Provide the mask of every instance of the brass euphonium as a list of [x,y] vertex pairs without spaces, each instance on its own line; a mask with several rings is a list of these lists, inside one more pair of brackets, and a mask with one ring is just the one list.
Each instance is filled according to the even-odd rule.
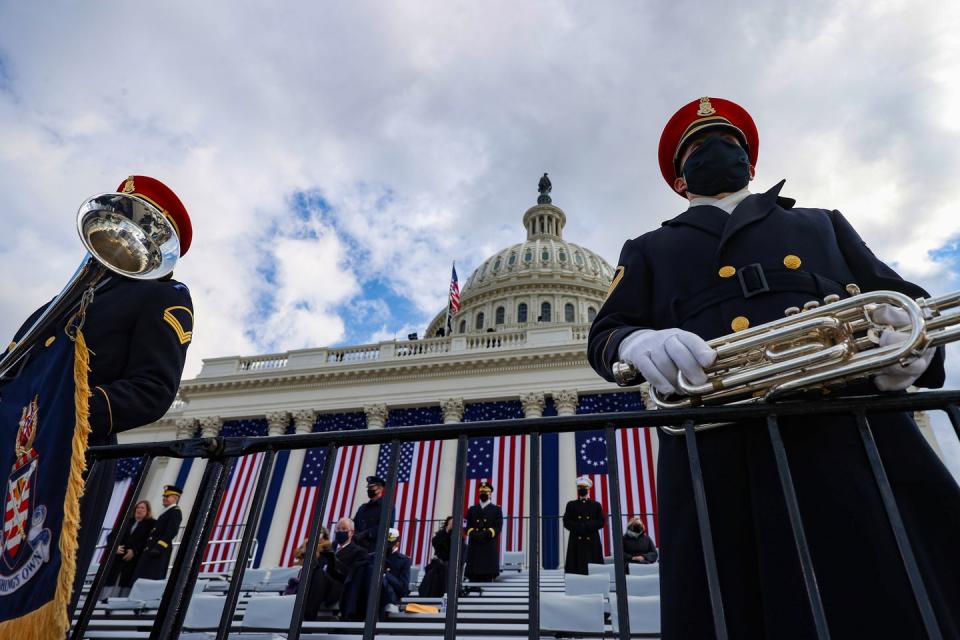
[[[960,339],[960,314],[944,313],[960,306],[960,291],[937,297],[913,299],[899,292],[881,291],[862,293],[856,285],[846,285],[851,297],[843,299],[836,295],[826,296],[823,304],[813,300],[801,308],[793,307],[786,310],[786,317],[706,342],[717,351],[716,363],[704,369],[708,379],[704,385],[693,385],[680,373],[676,382],[681,394],[666,396],[653,390],[651,396],[659,408],[681,408],[708,405],[771,402],[794,392],[833,388],[866,378],[895,363],[906,364],[927,349]],[[880,347],[879,336],[888,326],[873,320],[873,313],[879,304],[890,305],[908,314],[909,322],[898,329],[909,333],[905,341]],[[636,383],[639,374],[631,363],[617,361],[612,368],[615,379],[622,387]]]
[[157,279],[171,273],[180,255],[180,244],[174,226],[159,208],[138,196],[119,193],[106,193],[88,198],[79,208],[76,219],[77,229],[87,254],[68,283],[15,345],[10,348],[0,361],[0,378],[5,377],[32,349],[39,338],[47,334],[54,325],[64,322],[79,311],[78,322],[82,322],[82,312],[91,301],[98,285],[111,273],[138,280]]

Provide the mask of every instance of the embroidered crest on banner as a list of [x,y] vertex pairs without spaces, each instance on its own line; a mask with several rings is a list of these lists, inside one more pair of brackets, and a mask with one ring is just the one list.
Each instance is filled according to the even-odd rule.
[[36,504],[35,494],[39,454],[33,447],[39,423],[39,396],[23,407],[15,441],[15,459],[6,483],[2,549],[0,556],[0,596],[12,593],[28,582],[45,563],[49,561],[51,536],[50,530],[44,528],[47,510],[45,506]]

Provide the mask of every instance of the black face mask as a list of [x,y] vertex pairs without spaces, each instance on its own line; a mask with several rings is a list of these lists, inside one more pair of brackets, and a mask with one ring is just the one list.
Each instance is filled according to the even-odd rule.
[[644,531],[643,530],[642,526],[636,525],[630,527],[630,530],[635,532],[637,533],[641,533]]
[[490,500],[490,494],[485,492],[479,494],[479,498],[480,502],[486,502]]
[[719,136],[713,136],[706,139],[697,150],[690,155],[684,164],[682,171],[687,184],[688,192],[699,195],[711,196],[721,193],[736,192],[747,186],[750,178],[749,171],[750,167],[747,153],[739,144]]
[[376,497],[376,493],[377,493],[376,489],[371,488],[367,488],[367,493],[368,497],[372,499]]
[[585,497],[588,495],[588,489],[584,487],[581,487],[577,489],[578,496]]

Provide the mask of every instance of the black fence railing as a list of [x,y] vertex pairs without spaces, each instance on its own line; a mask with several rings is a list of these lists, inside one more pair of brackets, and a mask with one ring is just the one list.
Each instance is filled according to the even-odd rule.
[[[464,513],[468,438],[508,435],[530,435],[530,522],[527,552],[529,575],[529,607],[528,638],[540,638],[540,626],[540,438],[541,434],[604,429],[609,460],[616,459],[616,430],[637,426],[682,426],[689,461],[716,638],[729,638],[714,548],[698,443],[697,424],[750,420],[766,426],[771,442],[804,586],[818,639],[825,640],[830,635],[779,424],[781,416],[854,415],[860,437],[884,506],[927,638],[943,638],[935,614],[888,480],[869,423],[869,415],[897,411],[943,410],[960,436],[960,391],[948,391],[765,405],[753,405],[649,412],[645,411],[393,428],[386,430],[351,430],[265,437],[213,438],[91,448],[88,453],[91,465],[107,459],[140,456],[144,460],[122,512],[128,519],[154,457],[205,458],[207,463],[163,596],[150,627],[150,640],[173,640],[179,636],[220,502],[225,491],[230,468],[240,456],[263,452],[264,456],[249,512],[249,522],[259,522],[277,451],[325,447],[327,456],[311,519],[305,557],[315,556],[320,522],[331,490],[332,471],[340,449],[347,446],[441,440],[457,440],[453,513]],[[105,554],[80,612],[75,615],[71,640],[83,638],[92,617],[105,576],[115,558],[115,539]],[[288,640],[298,640],[302,630],[321,631],[324,623],[304,623],[304,605],[314,563],[303,566],[292,615],[286,630]],[[238,563],[232,574],[216,638],[222,640],[239,630],[233,620],[247,563]],[[462,577],[460,571],[449,571],[444,636],[448,640],[458,636],[457,610]],[[362,638],[372,640],[376,632],[381,580],[372,580]],[[393,445],[387,469],[386,504],[395,498],[400,447]],[[619,491],[610,491],[612,540],[620,540],[624,534]],[[615,599],[619,625],[615,635],[623,640],[631,637],[627,597]],[[622,545],[613,544],[616,593],[627,594]],[[238,557],[248,558],[253,547],[256,527],[245,527],[238,549]],[[464,552],[463,535],[453,535],[449,566],[459,567]],[[373,576],[381,576],[385,562],[382,544],[373,557]],[[610,487],[619,487],[618,465],[609,465]],[[384,540],[391,522],[381,521],[378,539]]]

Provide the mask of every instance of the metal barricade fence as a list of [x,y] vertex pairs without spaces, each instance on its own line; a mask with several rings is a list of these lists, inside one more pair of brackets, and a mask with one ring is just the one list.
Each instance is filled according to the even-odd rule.
[[[541,542],[540,486],[542,434],[604,429],[609,460],[616,458],[616,431],[623,428],[681,426],[685,438],[716,638],[725,640],[728,635],[708,509],[698,442],[697,424],[750,420],[766,426],[770,439],[808,602],[818,640],[830,636],[778,420],[788,416],[846,415],[853,416],[928,638],[943,638],[870,427],[868,414],[902,411],[943,410],[960,436],[960,390],[909,394],[846,398],[825,401],[613,413],[363,430],[335,431],[264,437],[224,437],[92,448],[87,452],[91,465],[106,459],[143,456],[143,463],[122,510],[123,520],[131,516],[135,497],[141,492],[154,457],[204,458],[208,461],[150,635],[151,640],[175,640],[179,635],[220,501],[225,491],[231,466],[240,456],[263,451],[264,456],[249,510],[248,523],[259,522],[277,451],[325,447],[327,455],[312,514],[305,557],[312,557],[316,551],[320,521],[330,494],[332,473],[339,450],[345,446],[392,443],[384,501],[392,505],[396,494],[400,443],[433,440],[457,440],[452,514],[464,513],[468,438],[513,435],[530,435],[529,462],[530,525],[526,551],[529,574],[529,609],[528,638],[540,638],[539,601]],[[100,588],[115,556],[116,539],[107,552],[70,634],[71,640],[82,638],[93,614]],[[241,563],[232,574],[216,639],[225,640],[235,628],[234,616],[247,563]],[[313,566],[304,564],[287,633],[288,640],[299,640],[304,616],[304,606]],[[461,572],[449,571],[444,636],[448,640],[456,638]],[[362,639],[372,640],[376,632],[381,581],[374,579],[369,594]],[[624,531],[619,492],[610,491],[612,540],[622,540]],[[613,544],[615,587],[617,594],[627,594],[622,545]],[[618,596],[616,604],[620,624],[615,636],[623,640],[631,637],[627,599]],[[255,541],[255,526],[247,526],[240,540],[237,557],[249,557]],[[462,535],[453,535],[449,566],[459,566],[465,549]],[[380,544],[373,557],[373,576],[383,575],[385,548]],[[609,486],[619,486],[618,467],[609,464]],[[384,540],[391,522],[381,521],[377,539]],[[454,519],[454,531],[460,534],[459,521]]]

